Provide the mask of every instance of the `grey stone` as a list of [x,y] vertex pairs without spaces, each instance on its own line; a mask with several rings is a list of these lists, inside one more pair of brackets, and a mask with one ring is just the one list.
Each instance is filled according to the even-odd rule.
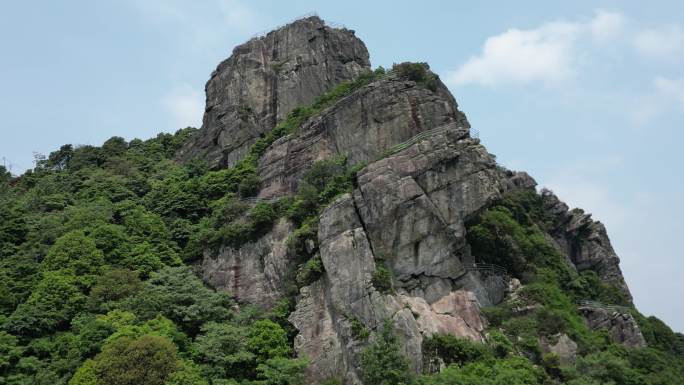
[[647,346],[646,342],[634,317],[629,313],[616,310],[606,309],[591,307],[581,307],[580,310],[590,328],[596,330],[607,330],[612,339],[616,342],[632,348],[638,348]]
[[228,246],[223,247],[215,254],[209,250],[205,251],[201,266],[203,280],[218,289],[230,292],[238,301],[260,305],[265,308],[271,308],[277,300],[283,296],[286,289],[286,275],[294,268],[292,259],[287,252],[286,240],[294,228],[285,218],[277,221],[272,230],[256,241],[248,243],[237,249]]
[[569,210],[568,206],[549,190],[544,189],[541,193],[545,210],[553,215],[553,222],[550,234],[558,248],[565,254],[567,258],[578,271],[589,269],[596,271],[602,279],[615,285],[624,295],[627,300],[631,301],[632,297],[619,266],[620,260],[612,246],[606,230],[602,223],[591,219],[591,215],[580,209]]
[[292,110],[298,106],[311,103],[315,98],[342,81],[353,79],[370,68],[368,53],[364,43],[355,36],[353,31],[328,27],[320,18],[313,16],[293,22],[262,37],[252,39],[234,49],[231,57],[220,63],[206,84],[206,104],[202,127],[195,140],[190,142],[178,154],[179,159],[203,158],[212,167],[229,167],[242,158],[255,140],[269,131]]
[[440,83],[434,92],[413,82],[390,76],[376,81],[355,91],[304,124],[298,134],[282,138],[273,144],[259,161],[259,171],[263,186],[260,196],[267,197],[286,195],[295,191],[302,177],[315,161],[341,154],[346,155],[349,164],[370,163],[381,157],[384,151],[411,138],[420,132],[449,124],[462,127],[462,135],[467,134],[469,123],[444,85]]
[[[508,295],[515,300],[521,287],[520,282],[492,272],[469,271],[464,266],[485,257],[472,254],[466,239],[466,222],[511,191],[536,189],[536,181],[526,173],[505,170],[476,138],[471,138],[469,123],[445,85],[438,81],[435,90],[392,74],[363,86],[309,119],[296,132],[274,142],[257,162],[262,185],[260,198],[280,197],[295,194],[303,176],[319,160],[345,154],[350,164],[365,163],[352,192],[339,197],[319,214],[318,251],[325,271],[320,279],[299,291],[295,311],[288,317],[299,333],[295,339],[296,354],[308,357],[307,383],[314,384],[336,377],[346,384],[361,384],[360,351],[375,339],[383,322],[390,320],[413,370],[417,373],[424,369],[422,346],[425,338],[439,332],[482,341],[486,323],[479,308],[498,304]],[[244,156],[250,145],[298,105],[310,103],[314,98],[341,81],[353,79],[370,67],[365,46],[350,30],[326,27],[320,19],[314,17],[301,20],[237,47],[230,58],[220,64],[207,84],[207,103],[203,126],[196,139],[177,154],[181,161],[198,157],[207,160],[212,167],[228,167]],[[297,268],[295,256],[289,255],[286,242],[294,226],[282,218],[266,235],[237,249],[223,246],[218,253],[207,251],[201,265],[203,279],[215,287],[231,292],[239,301],[269,308],[286,293],[288,276]],[[602,279],[615,283],[629,297],[629,292],[604,227],[579,210],[571,210],[553,194],[545,190],[541,196],[552,221],[546,237],[563,253],[572,268],[596,270]],[[629,346],[644,346],[643,337],[631,315],[583,312],[590,327],[609,330],[614,339]],[[568,337],[561,334],[556,341],[542,340],[543,350],[558,354],[564,362],[573,360],[578,346]],[[373,276],[380,262],[391,271],[393,291],[381,294],[373,285]],[[385,151],[429,129],[448,127],[390,155]],[[352,326],[360,324],[370,332],[367,341],[354,334]],[[540,305],[532,304],[515,309],[520,315],[535,311]],[[316,244],[306,241],[308,252],[315,252]]]
[[578,345],[566,334],[563,333],[558,335],[554,336],[553,341],[546,337],[542,337],[539,339],[541,351],[544,353],[552,353],[558,355],[561,365],[568,365],[574,363],[578,350]]

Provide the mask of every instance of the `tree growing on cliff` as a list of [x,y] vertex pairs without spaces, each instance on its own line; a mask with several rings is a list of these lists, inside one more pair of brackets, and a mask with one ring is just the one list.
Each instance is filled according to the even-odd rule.
[[409,368],[408,361],[400,351],[401,347],[398,339],[394,333],[391,321],[387,320],[380,329],[374,341],[364,349],[361,355],[361,366],[365,385],[392,385],[405,384],[410,382],[412,377]]

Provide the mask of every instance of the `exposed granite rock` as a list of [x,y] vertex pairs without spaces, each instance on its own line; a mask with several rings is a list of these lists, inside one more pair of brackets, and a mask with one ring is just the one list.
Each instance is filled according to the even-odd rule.
[[409,307],[417,321],[420,332],[426,337],[435,334],[447,334],[471,339],[478,342],[482,341],[481,333],[485,327],[485,323],[480,313],[477,299],[471,291],[457,290],[441,298],[430,306],[423,297],[415,297],[399,296],[405,305]]
[[[360,88],[305,122],[295,133],[275,141],[259,160],[258,170],[262,183],[260,198],[279,197],[292,194],[315,161],[345,154],[350,164],[368,163],[359,173],[354,190],[329,205],[319,217],[318,249],[325,272],[318,281],[300,290],[295,311],[288,317],[299,332],[295,340],[296,353],[309,357],[307,383],[315,384],[334,377],[346,384],[360,384],[359,352],[376,337],[378,326],[390,319],[413,371],[423,371],[423,338],[439,332],[481,341],[486,324],[479,307],[499,304],[507,293],[516,298],[521,283],[496,273],[467,270],[465,266],[479,259],[466,243],[464,223],[513,189],[535,190],[536,182],[525,172],[510,172],[497,165],[493,156],[469,132],[470,125],[444,84],[438,82],[432,90],[416,82],[390,75]],[[354,78],[369,68],[367,48],[349,30],[328,28],[317,17],[300,20],[236,48],[231,57],[219,65],[207,84],[207,103],[202,130],[195,141],[180,151],[179,159],[204,158],[214,167],[231,166],[244,155],[250,145],[298,105],[306,104],[338,82]],[[281,219],[267,235],[238,249],[223,247],[218,254],[206,253],[201,269],[205,280],[216,287],[231,292],[241,301],[270,307],[285,293],[286,277],[298,266],[284,244],[293,229],[289,222]],[[577,209],[572,211],[553,194],[543,192],[544,205],[554,218],[548,237],[578,270],[591,268],[629,294],[604,227]],[[591,328],[607,328],[616,340],[629,346],[643,346],[643,337],[631,316],[595,314],[588,310],[584,311]],[[563,334],[555,342],[543,340],[542,347],[561,356],[561,360],[573,360],[577,346]],[[378,263],[384,263],[392,274],[392,293],[380,293],[371,282]],[[446,128],[403,150],[383,157],[385,150],[429,129],[442,126]],[[354,333],[360,324],[370,332],[367,341]],[[520,310],[520,314],[536,310],[538,303]]]
[[[364,341],[357,341],[352,332],[352,319],[356,320],[370,330],[375,330],[384,319],[404,318],[405,335],[418,337],[419,333],[413,317],[401,317],[402,304],[391,296],[378,293],[371,284],[371,276],[375,268],[374,257],[365,233],[357,216],[350,195],[345,195],[332,204],[322,213],[319,236],[321,258],[326,272],[322,280],[301,290],[296,309],[288,318],[299,331],[294,342],[297,353],[311,358],[307,371],[307,383],[319,383],[328,378],[342,378],[346,384],[360,384],[358,356]],[[404,345],[410,353],[420,356],[420,341],[408,341]]]
[[636,321],[630,313],[616,310],[584,306],[580,310],[590,328],[596,330],[607,330],[612,339],[616,342],[632,348],[644,347],[647,345],[645,340]]
[[574,363],[577,355],[578,345],[566,334],[563,333],[554,337],[555,342],[545,337],[540,338],[540,345],[542,353],[553,353],[558,355],[561,364],[566,365]]
[[542,196],[545,209],[552,214],[554,221],[550,234],[558,247],[569,259],[578,271],[589,269],[596,271],[602,279],[615,285],[625,296],[627,300],[631,301],[632,297],[619,266],[620,260],[612,247],[605,228],[602,223],[591,219],[591,215],[579,209],[569,210],[568,206],[560,200],[550,190],[542,190]]
[[354,36],[353,31],[328,27],[316,16],[298,20],[259,38],[255,38],[235,48],[231,57],[219,64],[206,85],[206,105],[202,128],[196,137],[178,153],[179,159],[186,160],[198,157],[207,161],[211,167],[230,167],[245,154],[251,144],[262,135],[269,131],[295,107],[311,103],[316,97],[342,81],[353,79],[370,68],[368,52],[363,42]]
[[260,196],[267,197],[283,195],[294,192],[300,179],[315,161],[338,154],[346,154],[349,164],[369,163],[380,157],[386,149],[403,142],[423,131],[449,124],[463,128],[465,133],[470,126],[464,114],[458,110],[458,106],[446,87],[439,81],[436,91],[432,91],[411,81],[392,76],[388,76],[355,91],[304,124],[299,134],[282,138],[274,143],[259,161],[259,171],[263,186]]
[[[422,371],[422,342],[424,337],[437,333],[446,333],[481,341],[484,323],[479,310],[480,303],[490,304],[503,297],[508,283],[487,284],[487,278],[478,273],[466,272],[459,257],[466,254],[463,220],[514,186],[479,143],[467,136],[467,129],[454,128],[429,138],[385,159],[372,163],[359,173],[358,187],[353,194],[341,197],[328,207],[320,216],[319,235],[320,252],[325,271],[322,281],[302,291],[297,307],[290,320],[300,332],[295,343],[298,354],[317,357],[309,367],[308,382],[315,383],[334,375],[345,379],[345,383],[358,383],[358,355],[363,344],[352,336],[350,323],[355,319],[370,330],[372,339],[377,328],[386,319],[392,320],[406,356],[416,372]],[[372,286],[371,279],[378,259],[382,259],[393,273],[396,294],[381,294]],[[327,346],[331,348],[321,355],[320,346]]]
[[451,129],[443,133],[435,135],[394,155],[371,164],[358,173],[358,189],[353,193],[360,215],[369,235],[374,252],[385,260],[395,275],[398,288],[410,296],[424,297],[430,303],[456,289],[452,282],[466,274],[462,264],[466,252],[464,222],[469,216],[501,196],[511,186],[506,177],[496,165],[493,159],[476,140],[469,138],[463,130]]
[[216,255],[206,250],[201,266],[203,280],[218,289],[228,291],[240,301],[259,305],[265,308],[270,308],[280,298],[284,295],[286,274],[293,268],[293,261],[288,257],[286,241],[293,229],[292,225],[285,219],[281,219],[276,223],[271,231],[256,241],[248,243],[237,249],[230,247],[222,247]]

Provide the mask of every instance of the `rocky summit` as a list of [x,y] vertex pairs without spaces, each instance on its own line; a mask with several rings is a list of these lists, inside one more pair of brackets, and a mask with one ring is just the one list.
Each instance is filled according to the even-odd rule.
[[302,18],[240,45],[209,77],[202,128],[188,128],[147,140],[111,138],[100,147],[65,145],[45,158],[37,157],[36,168],[16,178],[0,168],[0,384],[298,385],[499,384],[680,384],[684,373],[684,338],[655,317],[646,317],[636,309],[605,226],[580,209],[571,209],[526,173],[506,169],[487,151],[448,89],[426,63],[403,63],[371,69],[367,48],[351,29],[331,27],[316,16]]
[[[390,320],[401,341],[401,348],[414,372],[425,371],[424,341],[437,333],[463,337],[480,342],[485,339],[488,322],[481,309],[500,304],[510,298],[510,272],[474,268],[491,256],[479,254],[468,244],[468,222],[510,194],[535,194],[536,182],[527,173],[505,170],[470,131],[470,125],[446,86],[423,64],[405,64],[381,73],[306,119],[295,131],[277,139],[261,154],[256,167],[261,182],[256,199],[285,199],[296,194],[306,176],[318,162],[343,156],[348,164],[361,165],[351,191],[337,197],[321,211],[307,253],[320,260],[324,274],[296,292],[296,307],[288,318],[297,330],[294,345],[298,355],[309,357],[308,382],[315,383],[336,377],[349,384],[363,384],[359,356],[367,341],[358,338],[358,329],[368,330],[370,341],[386,320]],[[180,152],[181,159],[202,158],[214,167],[231,167],[248,154],[249,148],[298,106],[311,104],[319,95],[370,70],[367,48],[350,30],[331,28],[315,16],[294,22],[235,48],[231,57],[220,64],[206,85],[207,101],[202,129]],[[302,262],[287,248],[297,224],[283,218],[259,238],[236,247],[227,244],[204,252],[200,272],[209,285],[230,292],[240,301],[269,308],[288,294],[291,277]],[[579,210],[571,210],[547,189],[537,198],[550,224],[539,231],[572,272],[593,271],[602,282],[611,283],[629,304],[631,297],[603,225]],[[606,327],[619,343],[641,345],[645,344],[629,313],[619,315],[629,326],[593,314],[586,317],[589,327]],[[379,269],[389,273],[389,291],[378,288],[373,279]],[[623,337],[625,327],[639,336]],[[428,134],[404,146],[400,145],[424,133]]]

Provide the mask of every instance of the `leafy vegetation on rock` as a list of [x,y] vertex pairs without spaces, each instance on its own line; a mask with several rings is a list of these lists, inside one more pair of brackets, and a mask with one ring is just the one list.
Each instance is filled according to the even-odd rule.
[[[196,261],[208,241],[237,243],[266,231],[278,215],[275,207],[266,204],[246,205],[237,198],[237,194],[251,195],[258,181],[245,171],[210,171],[198,161],[179,166],[169,158],[195,130],[186,128],[173,135],[163,134],[147,141],[112,138],[101,147],[64,146],[47,157],[38,157],[37,167],[14,179],[4,172],[0,192],[0,294],[0,383],[17,384],[208,384],[229,381],[266,384],[299,382],[305,362],[293,359],[288,330],[268,319],[268,314],[234,310],[234,301],[225,293],[219,293],[205,286],[182,261]],[[245,229],[216,226],[218,222],[229,223],[246,218]],[[235,353],[223,352],[221,346],[233,348]]]
[[430,71],[428,63],[419,63],[406,62],[393,65],[393,70],[400,76],[416,82],[417,83],[424,86],[433,92],[437,90],[439,77]]

